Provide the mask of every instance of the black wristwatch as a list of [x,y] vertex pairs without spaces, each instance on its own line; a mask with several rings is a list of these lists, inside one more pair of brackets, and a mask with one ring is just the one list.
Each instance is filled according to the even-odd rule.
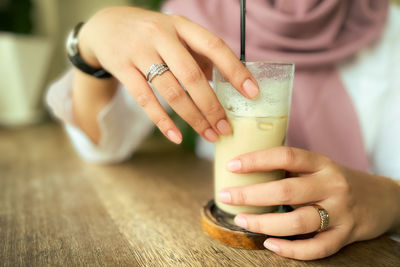
[[83,72],[87,74],[101,79],[108,78],[112,77],[112,75],[104,69],[102,68],[98,69],[93,67],[89,65],[84,61],[80,55],[78,47],[78,35],[81,28],[84,24],[85,23],[81,22],[80,23],[76,25],[69,35],[67,40],[66,47],[68,57],[72,64],[77,68]]

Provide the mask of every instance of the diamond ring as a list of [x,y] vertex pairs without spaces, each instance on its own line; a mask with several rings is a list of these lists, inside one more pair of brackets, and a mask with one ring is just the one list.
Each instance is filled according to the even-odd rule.
[[316,209],[319,215],[321,220],[319,230],[318,228],[317,232],[321,232],[327,229],[329,224],[329,215],[327,211],[319,205],[315,204],[314,204],[310,206]]
[[155,64],[151,65],[146,73],[146,79],[149,83],[150,82],[158,75],[160,75],[169,70],[169,67],[164,63],[160,63],[162,64]]

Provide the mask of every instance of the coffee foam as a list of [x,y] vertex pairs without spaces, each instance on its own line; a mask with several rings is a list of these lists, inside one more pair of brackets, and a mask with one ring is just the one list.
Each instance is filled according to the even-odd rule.
[[216,83],[216,93],[220,102],[224,107],[227,113],[231,113],[236,116],[255,117],[275,117],[288,116],[289,114],[291,87],[291,81],[280,81],[272,79],[264,79],[259,82],[260,93],[258,98],[254,100],[248,99],[242,95],[228,82],[220,82]]

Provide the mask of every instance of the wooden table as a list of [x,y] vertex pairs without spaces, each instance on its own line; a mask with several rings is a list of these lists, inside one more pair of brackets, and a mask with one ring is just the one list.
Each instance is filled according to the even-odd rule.
[[148,266],[345,266],[400,266],[400,245],[385,236],[375,240],[350,245],[335,255],[324,260],[304,262],[282,258],[268,251],[251,251],[227,247],[205,235],[200,226],[200,209],[212,196],[212,165],[197,158],[191,153],[160,139],[149,139],[130,161],[114,165],[98,165],[85,163],[78,158],[61,128],[53,122],[25,129],[11,130],[0,130],[0,266],[7,266]]

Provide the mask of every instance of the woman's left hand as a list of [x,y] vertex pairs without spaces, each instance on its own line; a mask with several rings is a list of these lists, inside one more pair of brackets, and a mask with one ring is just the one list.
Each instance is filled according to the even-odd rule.
[[400,187],[390,178],[380,177],[347,168],[336,163],[325,156],[304,150],[287,147],[278,147],[271,149],[240,155],[227,164],[228,170],[237,173],[247,173],[283,169],[291,172],[291,177],[266,183],[241,187],[227,188],[218,193],[218,199],[222,202],[233,205],[269,206],[278,205],[290,205],[297,207],[294,211],[286,213],[269,213],[260,215],[240,213],[235,218],[235,223],[239,226],[253,232],[263,233],[272,236],[289,236],[314,232],[320,229],[321,219],[316,209],[310,204],[317,204],[323,207],[329,214],[329,226],[325,231],[318,233],[313,238],[291,241],[273,237],[268,238],[264,244],[268,249],[284,257],[306,260],[316,259],[326,257],[335,253],[346,245],[356,241],[371,239],[396,228],[400,225]]

